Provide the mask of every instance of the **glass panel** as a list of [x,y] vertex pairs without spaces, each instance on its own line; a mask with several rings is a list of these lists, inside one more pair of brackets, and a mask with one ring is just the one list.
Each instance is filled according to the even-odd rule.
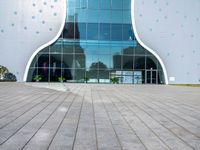
[[101,54],[110,54],[110,45],[106,44],[99,44],[99,48],[98,53]]
[[142,71],[135,71],[133,72],[134,74],[134,84],[142,84]]
[[124,48],[122,51],[122,54],[125,55],[133,55],[134,53],[134,48],[132,47],[126,47],[128,48]]
[[122,4],[123,0],[112,0],[112,9],[122,9],[123,3]]
[[112,11],[112,18],[111,23],[116,23],[121,24],[123,21],[122,11],[118,11],[116,10],[117,11]]
[[111,68],[119,70],[121,70],[121,66],[122,60],[121,55],[117,54],[112,55],[114,56],[110,56],[112,57],[111,60]]
[[158,73],[158,84],[164,84],[165,82],[165,80],[164,75],[162,70],[159,70]]
[[121,46],[117,46],[111,45],[111,55],[121,55],[122,46],[121,48]]
[[146,51],[144,48],[139,45],[140,46],[136,46],[135,49],[135,55],[145,55],[145,51]]
[[134,40],[134,34],[132,29],[132,25],[128,24],[124,24],[123,27],[123,40],[125,41],[129,41]]
[[109,70],[101,70],[99,71],[99,75],[98,79],[99,77],[99,82],[102,83],[109,83],[110,81],[109,74]]
[[61,53],[62,49],[62,44],[59,40],[59,42],[57,42],[51,46],[50,47],[50,53]]
[[82,54],[86,53],[85,52],[85,51],[78,43],[76,44],[75,44],[74,48],[75,46],[75,53]]
[[131,9],[131,0],[123,0],[123,9]]
[[91,9],[98,9],[99,7],[99,0],[88,0],[88,8]]
[[86,22],[87,20],[87,9],[76,9],[76,17],[75,21],[78,22]]
[[146,59],[146,69],[157,69],[157,59],[153,56],[147,56]]
[[106,69],[110,68],[110,56],[108,55],[99,55],[99,69]]
[[152,84],[157,84],[157,71],[152,71]]
[[74,7],[75,9],[75,2],[77,1],[73,0],[67,0],[67,14],[66,21],[69,22],[74,22],[74,18],[75,16],[74,13],[75,15],[74,9],[75,11]]
[[61,55],[59,54],[51,54],[50,57],[50,67],[54,68],[53,69],[57,68],[61,68]]
[[87,55],[86,60],[86,67],[90,69],[97,69],[98,67],[99,62],[98,61],[98,55]]
[[131,69],[132,71],[133,67],[133,56],[123,56],[123,69]]
[[105,24],[100,24],[100,28],[99,39],[102,40],[110,40],[110,24],[107,24],[103,23]]
[[122,41],[122,25],[120,24],[112,24],[111,31],[111,40],[116,41]]
[[73,70],[71,69],[62,69],[61,72],[62,73],[62,77],[64,77],[66,81],[74,79],[73,78],[73,74],[72,76]]
[[75,1],[76,7],[76,8],[80,8],[80,4],[81,6],[80,1],[81,0],[75,0],[76,2]]
[[86,66],[86,60],[85,55],[79,54],[81,55],[76,54],[75,57],[75,68],[85,68]]
[[99,22],[102,23],[111,23],[111,10],[101,10],[99,16]]
[[80,8],[82,8],[86,9],[87,7],[87,0],[80,0]]
[[50,46],[49,46],[45,48],[41,51],[38,53],[47,53],[48,55],[49,51]]
[[88,17],[87,22],[90,23],[98,23],[99,17],[99,10],[94,10],[88,9]]
[[38,54],[38,67],[42,67],[47,68],[49,67],[49,54],[41,54],[43,55]]
[[132,20],[131,22],[132,18],[131,20],[131,14],[130,10],[125,10],[127,11],[123,11],[123,23],[127,24],[131,24]]
[[78,26],[78,24],[79,23],[75,22],[75,39],[80,39],[80,34]]
[[146,71],[146,83],[149,84],[151,83],[151,71]]
[[88,25],[87,36],[87,40],[98,40],[98,24],[90,23]]
[[78,29],[77,27],[78,31],[77,31],[79,34],[79,36],[81,40],[86,40],[86,24],[84,23],[78,23]]
[[100,0],[100,8],[103,9],[110,9],[111,7],[111,0]]
[[98,44],[93,44],[91,45],[87,45],[86,52],[87,57],[89,53],[90,56],[90,54],[93,55],[98,55],[100,53],[99,49]]
[[27,80],[27,82],[31,82],[35,80],[32,79],[36,76],[34,75],[37,75],[37,69],[32,68],[30,69],[29,70]]
[[63,46],[63,53],[73,53],[74,51],[74,45],[71,43],[67,43],[69,42],[64,41]]
[[30,67],[32,68],[33,67],[38,67],[38,55],[36,55],[33,60]]
[[134,60],[135,68],[136,69],[145,69],[145,56],[135,56],[135,62]]
[[47,68],[41,68],[39,69],[38,70],[38,75],[42,76],[41,77],[41,81],[39,82],[48,82],[49,80],[48,81],[49,77],[49,69]]
[[61,69],[53,68],[51,69],[50,70],[50,82],[58,82],[59,81],[58,78],[61,77]]
[[75,67],[75,63],[73,59],[73,55],[71,54],[72,55],[68,54],[64,54],[63,57],[62,69],[63,68],[74,68]]
[[98,78],[97,80],[98,76],[98,70],[90,70],[87,72],[87,76],[89,79],[88,83],[89,82],[93,83],[98,82]]
[[77,81],[75,82],[84,82],[85,80],[85,70],[83,69],[76,69],[75,72],[75,78],[73,78]]
[[68,39],[74,39],[75,33],[75,28],[74,23],[70,22],[68,23],[66,23],[63,31],[63,38]]

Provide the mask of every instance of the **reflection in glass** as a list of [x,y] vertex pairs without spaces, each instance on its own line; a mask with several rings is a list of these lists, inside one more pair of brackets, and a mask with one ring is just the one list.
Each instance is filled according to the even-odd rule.
[[100,14],[99,15],[99,22],[102,23],[109,23],[110,25],[111,21],[111,12],[112,14],[111,10],[101,10]]
[[80,35],[80,39],[82,40],[86,40],[86,23],[78,23],[78,28]]
[[122,24],[112,24],[111,29],[111,40],[116,41],[122,41]]
[[53,53],[61,53],[62,47],[62,43],[59,41],[57,41],[57,43],[52,45],[50,48],[50,52]]
[[75,35],[75,31],[74,24],[73,22],[68,22],[70,23],[66,23],[63,31],[63,38],[68,39],[74,39]]
[[113,69],[117,69],[121,70],[122,59],[121,55],[117,54],[116,54],[112,56],[112,63]]
[[99,0],[88,0],[88,8],[91,9],[98,9],[99,7]]
[[131,7],[131,0],[123,0],[123,8],[124,10],[129,9],[130,11]]
[[87,39],[90,40],[98,40],[98,24],[90,23],[88,23],[88,27],[86,28],[88,28],[87,33]]
[[74,44],[66,42],[67,41],[64,41],[63,46],[63,53],[74,53]]
[[147,56],[146,59],[146,69],[157,69],[158,68],[157,63],[158,63],[156,58],[153,56]]
[[112,9],[122,9],[123,3],[122,4],[123,0],[112,0]]
[[38,54],[38,67],[48,68],[49,66],[49,54]]
[[75,62],[73,56],[74,55],[68,54],[63,54],[63,57],[62,68],[74,68],[75,64]]
[[100,7],[102,10],[105,9],[110,9],[111,7],[111,0],[99,0],[100,2]]
[[61,77],[61,69],[53,68],[51,69],[50,70],[50,82],[57,82],[60,80],[57,78]]
[[132,25],[128,24],[124,24],[123,27],[123,41],[129,41],[134,40],[134,36],[132,28]]
[[[111,23],[116,24],[121,24],[123,21],[123,16],[122,11],[114,10],[112,12],[112,18],[111,16],[112,20],[111,18]],[[122,0],[120,0],[120,1],[121,1]]]
[[85,65],[86,60],[85,59],[85,55],[81,54],[76,54],[75,57],[75,66],[76,70],[77,68],[81,69],[79,68],[85,68],[86,63]]
[[[41,82],[48,82],[49,80],[49,69],[47,68],[40,68],[37,70],[37,74],[41,76],[42,79]],[[36,74],[35,72],[34,74]]]
[[133,70],[133,56],[123,56],[123,69],[128,69]]
[[110,59],[109,55],[100,55],[98,56],[99,58],[99,69],[106,69],[110,68]]
[[59,82],[58,78],[63,77],[65,78],[64,82],[84,82],[87,77],[88,82],[109,83],[111,82],[111,78],[115,77],[119,79],[119,83],[136,84],[152,83],[161,84],[165,83],[164,77],[161,65],[155,57],[138,43],[135,38],[132,26],[131,17],[131,12],[130,8],[131,0],[68,0],[66,22],[62,33],[59,38],[55,43],[39,52],[34,58],[29,71],[27,80],[32,82],[35,75],[41,75],[43,82]]
[[110,40],[110,24],[106,24],[104,23],[105,24],[100,24],[100,29],[99,40]]
[[134,60],[135,67],[134,68],[138,70],[141,69],[145,69],[145,62],[146,64],[145,60],[145,56],[135,56],[135,62]]
[[61,61],[61,55],[59,54],[50,54],[50,67],[55,68],[61,68],[61,63],[62,59]]
[[75,76],[74,80],[76,80],[78,82],[84,82],[84,79],[86,75],[85,74],[85,69],[76,69],[75,72]]

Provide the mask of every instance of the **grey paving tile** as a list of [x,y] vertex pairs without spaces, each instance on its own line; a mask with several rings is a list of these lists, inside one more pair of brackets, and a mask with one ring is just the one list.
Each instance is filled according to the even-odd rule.
[[0,150],[19,150],[23,149],[30,150],[95,150],[144,150],[162,150],[166,149],[175,150],[181,150],[200,149],[200,93],[200,88],[194,88],[170,86],[138,85],[121,85],[99,84],[78,84],[68,83],[64,84],[54,83],[2,83],[0,86]]

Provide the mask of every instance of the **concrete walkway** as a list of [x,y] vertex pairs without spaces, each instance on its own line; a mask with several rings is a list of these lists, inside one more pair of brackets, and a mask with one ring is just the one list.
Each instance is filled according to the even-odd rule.
[[[37,84],[37,86],[32,84],[14,83],[0,83],[0,150],[80,150],[195,150],[200,150],[200,88],[169,86],[133,85],[75,84],[51,84],[51,89],[48,90],[48,84]],[[61,91],[53,90],[57,88]]]

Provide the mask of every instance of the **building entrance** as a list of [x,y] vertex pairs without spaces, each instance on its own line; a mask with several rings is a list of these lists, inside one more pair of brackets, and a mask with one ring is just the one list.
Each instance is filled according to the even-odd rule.
[[148,84],[158,84],[158,77],[157,70],[149,69],[151,70],[146,70],[146,78],[144,79],[146,79],[145,83]]

